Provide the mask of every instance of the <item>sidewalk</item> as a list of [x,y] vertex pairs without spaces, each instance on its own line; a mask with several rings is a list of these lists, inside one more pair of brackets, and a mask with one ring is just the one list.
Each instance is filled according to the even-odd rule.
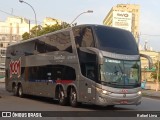
[[145,97],[153,98],[160,99],[160,91],[150,90],[142,89],[142,96]]

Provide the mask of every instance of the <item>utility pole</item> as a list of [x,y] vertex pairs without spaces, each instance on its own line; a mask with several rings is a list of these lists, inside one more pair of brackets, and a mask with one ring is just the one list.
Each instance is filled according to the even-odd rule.
[[11,22],[9,27],[10,29],[10,39],[9,44],[11,44],[13,36],[12,38],[12,34],[13,30],[12,28],[12,24]]
[[160,53],[158,53],[158,57],[157,62],[158,60],[157,65],[158,63],[157,68],[157,74],[156,87],[156,91],[160,90],[159,89],[159,63],[160,57]]
[[83,14],[88,13],[93,13],[93,10],[90,10],[83,12],[78,15],[70,24],[72,27],[72,23],[73,24],[76,19],[77,21],[77,18]]
[[38,25],[37,24],[37,20],[36,13],[33,7],[34,6],[32,6],[28,3],[22,0],[19,0],[20,3],[24,3],[30,6],[34,13],[35,17],[36,30],[36,37],[37,35],[37,29]]
[[29,39],[31,37],[30,28],[30,19],[29,22]]
[[137,42],[138,48],[139,50],[140,42],[140,33],[138,33],[138,41]]

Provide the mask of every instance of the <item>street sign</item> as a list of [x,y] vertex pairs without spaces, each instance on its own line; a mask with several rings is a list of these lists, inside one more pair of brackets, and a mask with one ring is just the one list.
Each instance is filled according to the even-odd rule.
[[149,71],[152,72],[156,71],[156,68],[154,67],[150,68],[152,69],[146,68],[145,71]]

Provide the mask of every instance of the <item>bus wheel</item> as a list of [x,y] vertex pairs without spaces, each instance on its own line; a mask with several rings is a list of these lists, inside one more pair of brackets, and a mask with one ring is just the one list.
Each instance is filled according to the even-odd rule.
[[18,96],[22,98],[24,96],[23,91],[22,85],[19,85],[18,90]]
[[13,87],[13,94],[14,96],[18,96],[17,86],[15,84]]
[[61,88],[59,91],[59,104],[62,105],[66,105],[66,100],[64,92]]
[[114,108],[115,105],[108,105],[107,108]]
[[77,98],[77,94],[74,88],[72,88],[70,94],[70,104],[73,108],[74,107],[78,106]]

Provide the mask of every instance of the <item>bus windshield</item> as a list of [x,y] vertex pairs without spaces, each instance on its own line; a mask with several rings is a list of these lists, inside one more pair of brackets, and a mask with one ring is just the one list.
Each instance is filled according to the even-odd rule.
[[140,61],[130,61],[122,60],[118,60],[107,58],[105,58],[105,61],[103,65],[102,64],[100,70],[101,74],[101,83],[108,86],[119,88],[130,88],[139,87],[140,85]]
[[95,26],[95,31],[98,41],[99,45],[99,49],[110,52],[112,52],[120,54],[134,55],[138,55],[139,53],[138,54],[138,49],[135,38],[133,37],[132,33],[131,33],[128,31],[120,29],[104,26],[97,26],[96,28]]

